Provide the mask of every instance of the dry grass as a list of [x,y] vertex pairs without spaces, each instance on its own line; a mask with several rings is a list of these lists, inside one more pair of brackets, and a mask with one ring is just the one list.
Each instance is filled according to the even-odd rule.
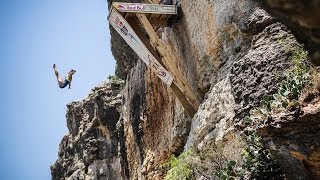
[[319,93],[320,91],[320,71],[318,70],[314,70],[314,72],[312,74],[312,81],[311,79],[313,86],[314,90],[318,91]]

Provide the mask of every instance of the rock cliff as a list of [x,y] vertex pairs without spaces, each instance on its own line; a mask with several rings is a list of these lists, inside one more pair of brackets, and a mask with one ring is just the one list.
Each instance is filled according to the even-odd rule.
[[122,98],[120,91],[123,87],[123,82],[119,81],[113,81],[108,84],[103,85],[99,87],[94,88],[87,98],[80,102],[73,102],[67,105],[68,111],[66,115],[69,134],[64,136],[60,145],[59,150],[58,159],[55,164],[51,166],[52,174],[52,179],[86,179],[90,178],[97,179],[120,179],[123,175],[121,169],[121,161],[118,157],[118,145],[121,141],[121,126],[116,126],[121,116]]
[[[112,77],[109,82],[93,89],[87,98],[81,102],[73,102],[67,105],[68,109],[66,117],[69,133],[63,137],[59,150],[57,162],[51,166],[52,179],[193,179],[320,179],[320,103],[319,98],[320,76],[316,66],[319,61],[319,32],[320,23],[315,14],[320,9],[318,0],[307,3],[300,1],[280,1],[226,0],[222,1],[208,0],[187,1],[179,0],[180,17],[176,23],[162,30],[161,37],[168,51],[174,58],[175,64],[188,81],[201,103],[200,107],[194,117],[189,117],[170,89],[140,60],[111,27],[111,41],[113,54],[117,62],[116,75],[125,81]],[[311,10],[306,14],[302,13]]]

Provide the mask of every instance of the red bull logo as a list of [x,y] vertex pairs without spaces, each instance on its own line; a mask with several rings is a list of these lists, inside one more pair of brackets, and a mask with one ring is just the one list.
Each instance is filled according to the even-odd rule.
[[118,6],[117,4],[117,9],[121,11],[122,10],[128,10],[135,11],[144,10],[145,8],[145,6],[143,5],[133,5],[123,4],[119,4]]
[[125,6],[121,4],[119,4],[117,8],[120,9],[125,9]]

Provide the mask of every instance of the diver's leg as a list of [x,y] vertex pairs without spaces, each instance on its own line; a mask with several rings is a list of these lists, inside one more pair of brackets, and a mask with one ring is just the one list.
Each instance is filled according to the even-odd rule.
[[57,78],[58,82],[63,82],[64,81],[60,74],[59,73],[57,69],[55,63],[53,66],[55,74]]

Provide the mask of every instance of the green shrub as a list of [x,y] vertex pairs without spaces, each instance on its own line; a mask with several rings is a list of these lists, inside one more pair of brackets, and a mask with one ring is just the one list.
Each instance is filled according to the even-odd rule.
[[279,167],[276,163],[269,151],[263,145],[261,137],[257,135],[254,131],[249,131],[247,137],[247,145],[242,151],[242,161],[243,163],[240,167],[235,161],[231,160],[227,162],[226,166],[215,174],[217,179],[226,180],[243,179],[245,174],[250,174],[250,177],[270,176],[274,173],[278,174],[277,173],[281,174]]
[[305,88],[311,86],[309,75],[307,74],[301,76],[287,76],[286,79],[281,82],[277,93],[270,95],[264,95],[260,102],[260,106],[254,108],[250,110],[249,115],[244,118],[245,125],[249,125],[253,123],[265,120],[270,117],[272,113],[278,113],[285,110],[287,108],[297,107],[300,106],[298,101],[300,96]]
[[236,168],[236,162],[232,160],[231,160],[227,162],[226,167],[221,170],[215,174],[217,179],[226,180],[234,180],[238,177],[242,177],[244,172],[242,169],[238,170]]
[[187,163],[186,160],[187,156],[188,156],[192,153],[191,150],[188,150],[180,155],[179,157],[175,157],[173,154],[167,163],[165,165],[169,170],[167,171],[167,175],[165,176],[165,180],[175,180],[173,179],[185,180],[190,179],[192,172],[191,168],[190,167]]
[[269,150],[264,147],[261,137],[257,135],[254,131],[250,131],[247,137],[247,141],[248,145],[247,147],[243,149],[242,158],[243,156],[243,162],[244,162],[241,168],[244,171],[250,172],[252,180],[256,178],[254,177],[266,177],[270,176],[271,177],[266,179],[272,179],[273,176],[282,176],[282,172],[279,166],[274,159],[271,154]]

